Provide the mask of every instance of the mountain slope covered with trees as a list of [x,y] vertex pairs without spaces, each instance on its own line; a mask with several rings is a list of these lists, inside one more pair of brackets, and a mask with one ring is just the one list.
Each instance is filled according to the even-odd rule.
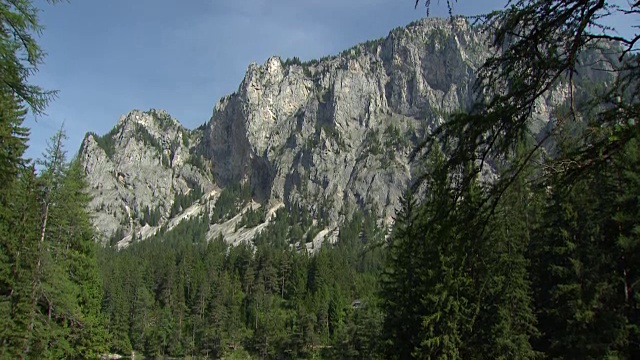
[[[336,239],[308,252],[297,245],[325,230],[324,209],[313,213],[302,202],[286,201],[271,215],[250,203],[264,193],[231,182],[213,207],[202,206],[169,229],[157,209],[142,206],[137,222],[159,229],[144,241],[131,240],[128,248],[98,247],[89,212],[86,169],[78,158],[66,159],[63,130],[55,134],[38,165],[24,157],[29,130],[22,125],[27,112],[41,113],[54,94],[27,82],[43,56],[32,35],[38,31],[37,10],[30,1],[0,1],[0,199],[0,359],[65,359],[96,358],[109,352],[138,352],[147,357],[261,358],[436,359],[640,359],[640,134],[637,42],[640,37],[615,34],[602,22],[614,13],[634,18],[640,13],[640,1],[617,6],[601,0],[523,0],[510,2],[506,9],[480,18],[495,51],[482,62],[474,89],[477,101],[462,112],[438,115],[444,120],[421,135],[411,157],[420,172],[405,189],[391,231],[374,203],[348,208],[337,223]],[[230,247],[223,236],[209,239],[211,222],[234,217],[238,227],[251,228],[266,224],[251,243]],[[164,211],[181,213],[207,191],[186,181],[192,177],[215,187],[195,164],[175,183],[185,188]],[[172,156],[158,156],[159,164],[187,163],[191,137],[169,118],[162,117],[171,127]],[[538,107],[562,83],[569,99],[549,113],[551,117],[541,130]],[[596,67],[608,76],[593,79],[593,87],[573,81],[585,65]],[[235,104],[228,98],[218,109],[233,113]],[[99,146],[112,150],[109,140],[92,136]],[[221,171],[233,175],[235,165],[220,163]],[[592,63],[593,48],[605,56]],[[335,138],[324,146],[347,146]],[[307,105],[327,104],[323,96]],[[320,127],[319,140],[332,131]],[[251,207],[242,214],[240,207],[249,201]],[[128,187],[126,175],[116,179]],[[151,134],[146,141],[160,146]],[[212,151],[225,153],[224,145]]]

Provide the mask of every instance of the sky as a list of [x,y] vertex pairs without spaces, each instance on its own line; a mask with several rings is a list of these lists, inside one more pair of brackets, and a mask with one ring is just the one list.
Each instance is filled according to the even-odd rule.
[[[46,147],[47,140],[63,125],[68,136],[67,151],[72,155],[76,153],[86,132],[107,133],[121,116],[134,109],[147,110],[153,108],[166,110],[188,128],[194,128],[209,121],[213,107],[220,98],[237,90],[250,63],[263,63],[271,56],[277,55],[284,59],[296,56],[303,61],[337,53],[360,42],[386,36],[390,30],[426,16],[424,5],[414,9],[415,0],[72,0],[51,5],[44,0],[34,0],[41,10],[40,21],[45,28],[38,42],[48,54],[31,82],[44,88],[59,90],[59,96],[46,110],[46,116],[28,118],[25,125],[31,128],[31,138],[27,158],[39,158]],[[454,2],[454,15],[475,15],[505,6],[505,0],[462,1]],[[448,16],[446,0],[432,1],[431,16]]]

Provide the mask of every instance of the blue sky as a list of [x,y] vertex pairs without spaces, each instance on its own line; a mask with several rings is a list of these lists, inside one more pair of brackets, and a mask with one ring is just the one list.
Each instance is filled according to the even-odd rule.
[[[164,109],[191,129],[209,120],[214,105],[219,98],[236,90],[250,62],[262,63],[270,56],[277,55],[283,58],[297,56],[303,60],[334,54],[360,42],[385,36],[389,31],[426,15],[424,7],[414,8],[414,0],[72,0],[52,6],[42,0],[34,0],[42,10],[40,19],[45,28],[39,42],[48,55],[32,82],[49,89],[59,89],[59,96],[46,111],[48,115],[38,119],[28,118],[25,124],[33,130],[27,157],[38,158],[45,148],[47,139],[64,123],[69,138],[67,148],[70,154],[75,154],[85,133],[91,131],[102,134],[112,128],[121,115],[133,109]],[[505,0],[460,1],[454,5],[454,14],[478,14],[504,6]],[[446,0],[432,1],[431,16],[447,16]]]

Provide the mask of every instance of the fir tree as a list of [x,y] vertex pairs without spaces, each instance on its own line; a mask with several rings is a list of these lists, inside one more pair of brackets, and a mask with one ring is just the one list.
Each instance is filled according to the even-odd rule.
[[10,201],[3,206],[5,212],[0,223],[0,233],[2,241],[2,261],[0,285],[0,303],[3,310],[1,314],[3,325],[0,352],[2,358],[24,358],[29,355],[25,353],[31,342],[37,335],[30,326],[30,320],[35,310],[32,299],[34,288],[35,265],[40,255],[38,249],[39,233],[37,225],[40,220],[39,205],[37,199],[37,181],[34,168],[22,174],[12,188]]
[[414,337],[420,327],[420,319],[415,316],[417,301],[417,270],[415,260],[415,249],[419,246],[418,233],[418,226],[416,222],[416,204],[411,193],[407,192],[401,200],[402,207],[396,217],[387,255],[385,271],[382,278],[382,286],[383,308],[385,312],[385,318],[383,328],[383,337],[385,341],[385,352],[388,358],[409,358],[415,343]]

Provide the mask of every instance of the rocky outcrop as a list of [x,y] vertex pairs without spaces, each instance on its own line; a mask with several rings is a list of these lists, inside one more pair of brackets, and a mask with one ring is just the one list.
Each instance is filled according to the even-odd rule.
[[251,64],[236,94],[223,98],[216,106],[198,150],[213,164],[213,172],[223,185],[230,182],[248,180],[259,197],[267,200],[304,203],[318,214],[329,217],[332,223],[338,223],[357,206],[373,207],[389,221],[398,205],[398,198],[412,177],[414,165],[409,162],[410,149],[447,113],[467,108],[473,103],[472,88],[475,77],[475,70],[487,55],[484,36],[462,20],[427,19],[392,31],[387,38],[359,45],[336,56],[306,63],[285,61],[273,56],[262,66]]
[[[335,238],[334,229],[358,207],[377,212],[379,217],[389,223],[399,205],[399,197],[418,170],[410,158],[411,150],[452,112],[469,109],[474,102],[473,86],[478,68],[490,54],[486,34],[461,19],[424,19],[394,30],[385,38],[358,45],[337,55],[303,63],[296,59],[283,61],[277,57],[269,58],[264,65],[251,64],[237,91],[217,102],[208,125],[192,131],[186,129],[163,111],[134,111],[120,119],[114,130],[102,138],[90,133],[84,140],[81,155],[92,191],[96,227],[107,236],[124,226],[131,241],[136,222],[146,207],[161,214],[161,220],[140,233],[144,237],[162,224],[175,224],[184,209],[175,207],[175,198],[200,188],[206,194],[234,183],[250,184],[254,199],[268,208],[294,203],[304,205],[317,217],[328,219],[329,227],[322,232]],[[536,104],[534,132],[547,128],[555,108],[565,103],[574,88],[561,82]],[[256,230],[242,231],[234,236],[236,220],[212,226],[210,236],[223,234],[234,242],[245,242]],[[198,206],[190,207],[189,216],[214,207],[216,196],[205,195]],[[585,65],[604,56],[596,51],[585,56]],[[589,78],[594,71],[583,71],[579,77]]]
[[137,227],[144,226],[145,212],[152,213],[158,223],[165,223],[171,216],[171,209],[178,194],[187,195],[192,191],[210,191],[215,187],[209,172],[194,165],[194,156],[189,153],[198,143],[201,136],[198,131],[187,130],[165,112],[153,110],[145,112],[135,110],[122,117],[108,134],[101,136],[90,133],[85,136],[79,156],[84,168],[92,197],[90,206],[94,214],[94,224],[103,241],[111,236],[119,229],[123,229],[125,234],[130,233]]

